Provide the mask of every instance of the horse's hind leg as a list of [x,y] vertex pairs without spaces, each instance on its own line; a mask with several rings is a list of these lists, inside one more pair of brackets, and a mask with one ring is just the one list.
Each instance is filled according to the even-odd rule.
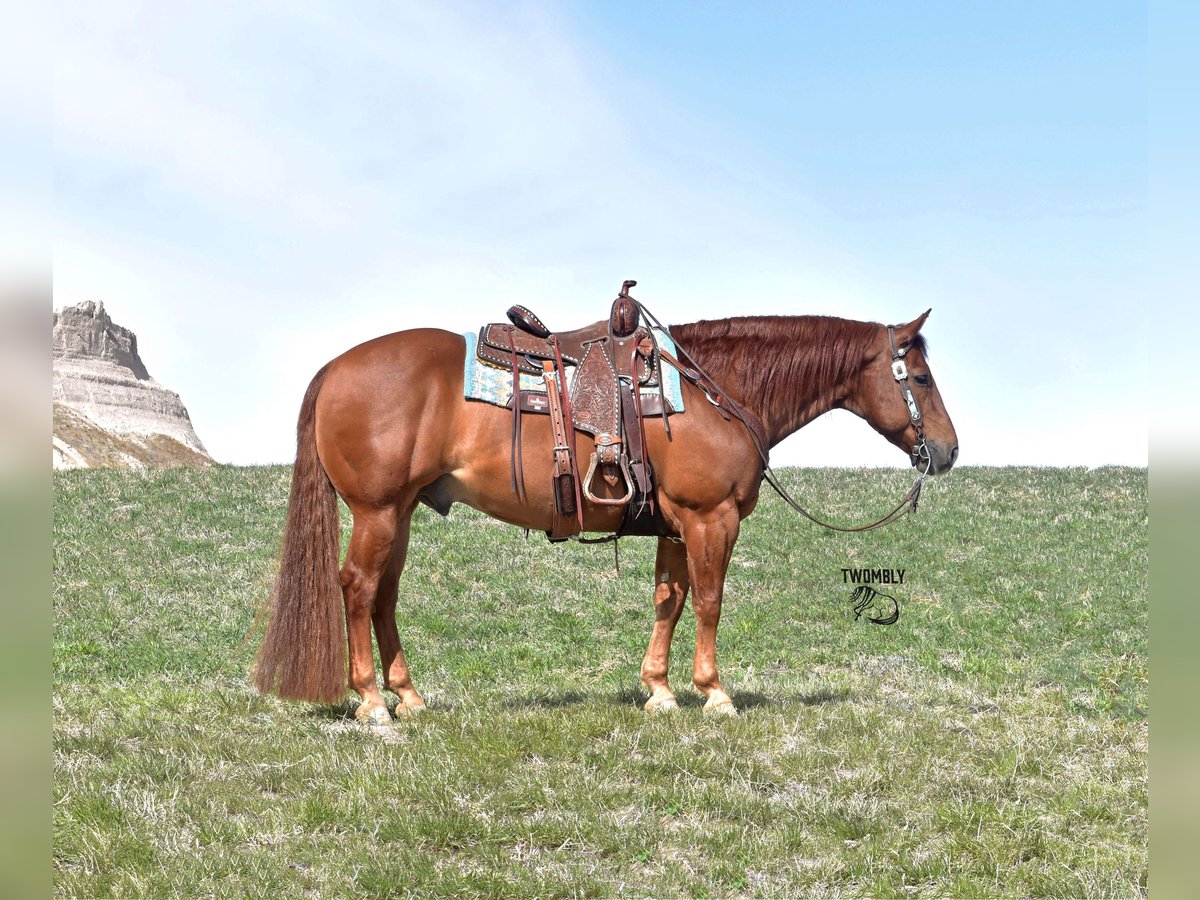
[[401,702],[396,712],[415,712],[425,708],[425,703],[413,686],[398,633],[395,613],[398,595],[398,585],[406,560],[413,506],[402,515],[398,523],[391,558],[380,582],[372,616],[376,638],[379,648],[385,688],[397,695]]
[[660,537],[656,558],[655,615],[654,628],[642,666],[641,680],[653,694],[645,705],[646,712],[668,712],[677,708],[675,696],[669,686],[668,678],[670,649],[674,630],[683,609],[689,585],[686,551],[683,544]]
[[360,696],[362,701],[356,712],[358,720],[374,724],[383,724],[392,720],[376,682],[371,634],[372,615],[381,584],[389,569],[398,530],[398,510],[394,507],[352,507],[354,526],[346,557],[340,573],[346,610],[349,657],[349,684]]

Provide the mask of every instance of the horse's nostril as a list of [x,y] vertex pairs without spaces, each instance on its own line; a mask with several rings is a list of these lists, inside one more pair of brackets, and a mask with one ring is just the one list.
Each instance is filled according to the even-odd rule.
[[955,462],[959,453],[959,449],[956,444],[955,446],[951,448],[949,455],[949,461],[952,466]]

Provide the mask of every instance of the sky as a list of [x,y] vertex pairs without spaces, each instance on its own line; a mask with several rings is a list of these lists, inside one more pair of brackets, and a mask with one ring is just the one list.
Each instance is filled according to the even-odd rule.
[[[600,319],[623,279],[638,279],[635,294],[666,322],[751,314],[823,314],[900,324],[933,307],[926,329],[932,369],[961,441],[960,465],[1147,464],[1147,12],[1143,3],[438,3],[214,3],[64,3],[57,24],[54,76],[54,306],[101,299],[116,322],[135,331],[150,374],[182,396],[201,439],[219,462],[249,464],[291,461],[298,404],[311,375],[330,358],[375,335],[422,325],[468,332],[522,301],[562,328]],[[905,456],[850,413],[831,412],[775,448],[774,465],[906,466]]]

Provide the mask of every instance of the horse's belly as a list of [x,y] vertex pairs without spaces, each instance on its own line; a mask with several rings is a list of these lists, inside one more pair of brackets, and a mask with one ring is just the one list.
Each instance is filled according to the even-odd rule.
[[463,467],[443,476],[421,492],[419,499],[443,515],[448,515],[452,503],[462,503],[497,519],[522,528],[549,530],[551,526],[550,496],[532,484],[526,483],[527,503],[521,503],[512,489],[508,472],[479,471],[478,467]]

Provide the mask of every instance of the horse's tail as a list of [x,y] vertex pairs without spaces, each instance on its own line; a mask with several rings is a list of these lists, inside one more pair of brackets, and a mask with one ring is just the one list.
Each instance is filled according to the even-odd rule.
[[315,404],[328,367],[317,372],[304,395],[297,426],[297,456],[293,473],[278,575],[269,602],[269,619],[256,666],[255,681],[259,690],[289,699],[329,702],[339,701],[347,689],[345,617],[339,574],[340,529],[337,495],[317,455],[315,432]]

